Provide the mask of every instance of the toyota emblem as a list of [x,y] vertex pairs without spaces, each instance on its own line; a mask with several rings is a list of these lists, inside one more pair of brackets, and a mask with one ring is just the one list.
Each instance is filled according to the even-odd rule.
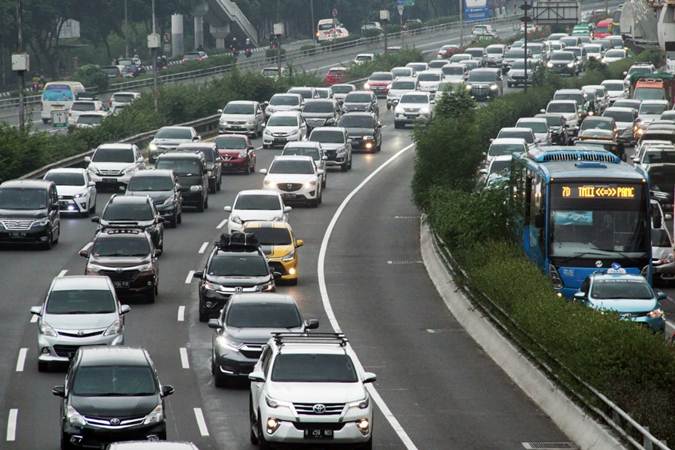
[[324,414],[326,410],[326,406],[323,404],[314,404],[312,410],[317,414]]
[[121,422],[119,418],[113,418],[111,419],[110,420],[110,424],[115,426],[120,425]]
[[597,268],[601,268],[603,264],[601,260],[597,260],[595,263],[595,265]]

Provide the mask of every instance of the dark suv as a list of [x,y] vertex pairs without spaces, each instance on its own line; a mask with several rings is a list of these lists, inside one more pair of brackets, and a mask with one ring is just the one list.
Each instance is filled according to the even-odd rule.
[[212,342],[212,372],[216,387],[225,387],[229,378],[249,375],[261,355],[263,345],[265,345],[273,332],[302,332],[319,327],[319,321],[314,319],[304,321],[295,300],[291,296],[271,293],[261,294],[233,295],[227,304],[219,318],[209,320],[209,327],[215,329]]
[[346,129],[351,140],[352,150],[361,150],[371,152],[380,151],[382,143],[381,123],[371,113],[364,113],[355,112],[348,113],[341,117],[338,126]]
[[174,387],[160,383],[153,363],[147,351],[139,348],[98,346],[80,347],[75,355],[68,370],[64,385],[52,387],[52,393],[61,399],[61,449],[103,448],[107,443],[130,440],[166,440],[166,414],[164,398],[174,393]]
[[214,142],[210,142],[208,143],[202,143],[180,144],[175,151],[180,152],[200,153],[204,156],[209,184],[209,192],[214,193],[221,190],[221,181],[223,161]]
[[157,159],[155,166],[158,169],[172,170],[179,183],[184,205],[197,207],[197,211],[202,212],[208,208],[208,198],[209,184],[205,158],[201,153],[180,153],[173,152],[160,155]]
[[142,197],[138,196],[127,196],[113,195],[104,208],[100,217],[93,217],[92,222],[99,223],[98,231],[110,229],[124,229],[135,228],[144,230],[151,236],[153,244],[159,255],[163,252],[164,236],[164,220],[155,207],[152,200],[147,196]]
[[216,243],[213,250],[206,263],[204,270],[194,273],[194,278],[200,279],[199,286],[199,320],[204,322],[211,318],[219,317],[221,310],[233,294],[240,293],[273,292],[275,288],[275,279],[280,278],[282,274],[272,271],[265,256],[253,234],[234,233],[230,235],[224,233]]
[[369,112],[379,116],[379,109],[377,97],[372,91],[353,91],[346,96],[342,106],[344,113],[357,111],[360,112]]
[[154,303],[158,293],[159,273],[159,267],[155,250],[149,234],[139,229],[107,229],[97,234],[92,243],[80,251],[80,256],[88,258],[85,268],[85,274],[104,275],[111,279],[118,295],[129,294],[144,294],[149,302]]
[[173,172],[169,170],[146,170],[132,176],[128,184],[126,192],[126,196],[147,196],[151,198],[159,213],[169,225],[174,228],[182,221],[182,206],[183,200],[179,185]]
[[14,180],[0,184],[0,243],[37,243],[48,249],[58,242],[60,234],[59,201],[56,185],[52,181],[24,180]]

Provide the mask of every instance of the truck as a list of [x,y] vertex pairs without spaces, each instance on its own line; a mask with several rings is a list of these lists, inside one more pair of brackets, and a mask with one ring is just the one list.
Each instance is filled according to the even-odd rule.
[[668,100],[670,107],[672,107],[675,96],[675,80],[673,74],[665,72],[658,72],[647,76],[636,74],[631,77],[630,82],[630,94],[631,98],[642,100]]

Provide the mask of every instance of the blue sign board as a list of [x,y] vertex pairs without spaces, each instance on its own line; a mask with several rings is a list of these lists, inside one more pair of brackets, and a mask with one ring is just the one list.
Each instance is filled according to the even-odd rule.
[[491,17],[491,11],[487,4],[487,0],[464,0],[464,21],[467,22],[478,21],[487,19]]

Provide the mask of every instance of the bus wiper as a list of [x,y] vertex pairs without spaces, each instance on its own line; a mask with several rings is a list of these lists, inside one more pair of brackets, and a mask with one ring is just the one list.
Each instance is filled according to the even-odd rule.
[[585,252],[580,252],[570,256],[566,257],[559,258],[554,256],[551,258],[556,258],[559,266],[564,263],[578,258],[582,258],[586,256],[593,256],[606,257],[610,256],[605,253],[601,253],[593,251],[583,251]]
[[610,250],[600,249],[600,250],[614,253],[614,254],[618,255],[622,258],[638,264],[640,264],[642,260],[638,257],[630,256],[626,253],[621,251]]

